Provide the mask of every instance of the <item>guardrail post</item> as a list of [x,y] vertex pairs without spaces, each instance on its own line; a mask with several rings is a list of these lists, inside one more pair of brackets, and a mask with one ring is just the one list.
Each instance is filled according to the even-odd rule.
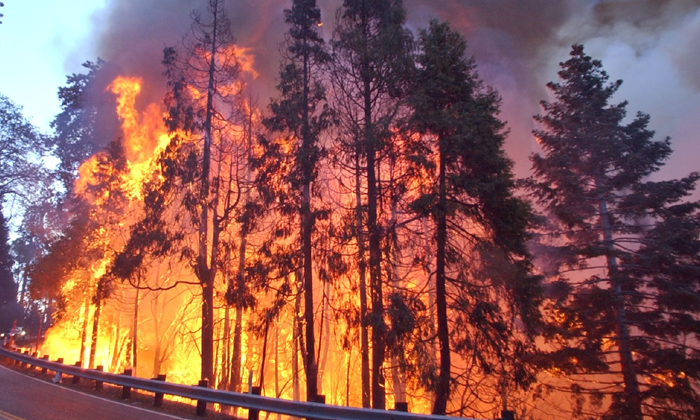
[[[45,367],[43,367],[41,371],[42,375],[43,375],[47,374],[47,370],[49,370]],[[42,360],[48,361],[49,359],[49,355],[44,355],[42,358]]]
[[[121,399],[126,399],[130,398],[131,392],[131,387],[127,386],[123,386]],[[132,369],[125,369],[123,373],[123,375],[128,376],[132,376]]]
[[408,412],[408,403],[406,402],[395,402],[395,411],[404,412]]
[[[26,350],[22,352],[20,349],[20,353],[25,355],[29,356],[29,352],[30,351]],[[24,368],[25,367],[25,363],[21,362],[20,363],[20,367]],[[32,366],[29,364],[27,364],[27,366]]]
[[[249,415],[248,420],[259,420],[259,410],[255,409],[249,409]],[[261,393],[261,388],[257,386],[252,386],[250,389],[252,394],[255,395],[260,395]]]
[[510,410],[502,410],[501,413],[501,420],[515,420],[515,415],[514,411]]
[[312,402],[323,404],[327,403],[326,402],[326,398],[325,395],[321,394],[317,394],[313,400]]
[[[326,399],[325,395],[321,394],[317,394],[316,396],[312,397],[311,401],[308,402],[310,402],[322,404],[325,404],[326,403]],[[306,419],[309,420],[321,420],[317,418],[312,418],[310,417]]]
[[[103,389],[103,382],[101,381],[97,381],[96,379],[95,384],[95,388],[98,392],[99,391]],[[98,365],[96,368],[97,371],[103,372],[104,367],[102,366],[104,365]]]
[[[198,400],[197,403],[196,411],[196,415],[202,417],[206,415],[207,401],[202,400]],[[208,381],[207,379],[203,379],[199,381],[198,386],[201,387],[208,388]]]
[[[163,403],[164,395],[163,393],[155,393],[154,403],[154,407],[162,407]],[[153,380],[162,381],[164,382],[166,379],[166,375],[164,374],[158,374],[156,378],[152,378]]]
[[[62,377],[62,373],[60,371],[56,371],[55,374],[55,378],[54,376],[53,382],[57,384],[61,382]],[[63,358],[58,358],[56,362],[56,363],[63,364],[64,360]]]
[[[72,384],[78,384],[80,380],[80,377],[76,374],[77,375],[73,375],[72,382]],[[77,361],[79,362],[75,362],[74,366],[77,367],[82,367],[82,366],[81,362]]]

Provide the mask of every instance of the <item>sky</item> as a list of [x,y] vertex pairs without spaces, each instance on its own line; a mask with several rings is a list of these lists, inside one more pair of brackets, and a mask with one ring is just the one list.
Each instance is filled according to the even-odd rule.
[[[651,115],[651,127],[656,130],[658,140],[670,135],[675,153],[657,178],[678,178],[700,168],[700,0],[404,0],[408,17],[408,27],[415,31],[426,26],[431,18],[446,19],[466,37],[482,78],[503,96],[502,116],[510,130],[505,150],[515,162],[516,176],[529,175],[528,156],[538,149],[531,132],[534,127],[532,116],[539,112],[539,101],[549,99],[545,84],[556,79],[559,62],[566,60],[572,43],[584,43],[587,54],[601,60],[612,81],[621,78],[624,82],[615,99],[628,101],[629,116],[640,110]],[[101,57],[115,63],[126,75],[143,77],[154,87],[146,100],[158,102],[165,83],[160,65],[164,45],[177,45],[189,26],[191,9],[205,9],[203,0],[15,0],[3,0],[5,4],[0,32],[0,92],[24,107],[24,114],[44,132],[48,132],[51,119],[60,109],[56,93],[68,74],[82,71],[81,63]],[[278,46],[285,30],[282,11],[291,0],[226,0],[235,35],[241,45],[251,48],[260,76],[252,86],[263,107],[274,93],[274,82],[278,68]],[[326,38],[331,35],[333,15],[341,0],[317,0],[322,10]]]
[[81,71],[81,63],[87,60],[94,60],[97,53],[91,46],[90,39],[96,27],[95,13],[106,5],[103,0],[65,0],[60,2],[49,0],[1,0],[5,5],[0,10],[4,15],[0,29],[0,93],[8,97],[17,104],[23,106],[25,116],[43,131],[48,133],[50,122],[59,111],[60,103],[57,96],[58,87],[65,84],[66,75]]

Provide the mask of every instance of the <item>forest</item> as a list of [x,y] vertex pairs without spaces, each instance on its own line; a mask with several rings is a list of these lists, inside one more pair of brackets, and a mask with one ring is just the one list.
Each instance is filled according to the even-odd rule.
[[[616,95],[621,86],[581,44],[572,45],[534,118],[538,151],[530,155],[530,176],[518,179],[504,145],[510,130],[501,115],[502,96],[481,78],[465,37],[447,22],[432,20],[425,29],[408,29],[402,0],[345,0],[334,17],[322,17],[316,0],[292,0],[284,11],[285,37],[279,48],[275,96],[263,102],[246,81],[256,76],[255,59],[244,45],[238,45],[223,0],[208,0],[208,8],[193,11],[180,44],[163,47],[161,71],[165,94],[158,102],[143,103],[144,80],[103,59],[88,61],[57,90],[62,108],[51,124],[52,133],[41,133],[10,99],[0,94],[0,205],[23,209],[15,224],[0,210],[0,329],[19,324],[36,337],[38,352],[114,373],[129,368],[141,378],[166,373],[169,381],[190,384],[204,378],[212,388],[246,392],[250,383],[261,387],[264,396],[388,410],[407,406],[411,412],[494,419],[511,412],[516,419],[700,419],[700,206],[695,189],[700,173],[692,172],[677,180],[654,177],[672,155],[672,142],[649,129],[651,115],[628,113],[628,103]],[[323,22],[334,20],[332,33],[324,37]]]

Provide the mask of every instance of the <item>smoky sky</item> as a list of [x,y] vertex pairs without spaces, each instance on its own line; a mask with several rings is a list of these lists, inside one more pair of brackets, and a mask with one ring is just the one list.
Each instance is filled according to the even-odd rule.
[[[628,94],[632,96],[630,114],[640,110],[651,114],[653,122],[657,106],[662,114],[657,126],[661,135],[678,136],[676,150],[689,150],[697,141],[692,134],[700,125],[684,122],[683,109],[700,107],[700,0],[404,0],[408,26],[414,33],[427,26],[431,19],[446,20],[467,38],[469,53],[475,57],[479,73],[486,83],[496,88],[503,98],[502,115],[510,130],[506,151],[516,163],[516,175],[525,176],[529,169],[528,157],[537,147],[530,133],[533,127],[532,116],[539,112],[539,100],[548,99],[545,83],[556,78],[558,63],[567,60],[571,44],[584,43],[588,53],[623,74],[611,74],[611,79],[628,78],[643,85],[654,84],[645,97],[644,89],[633,89]],[[113,62],[129,75],[143,77],[149,86],[141,101],[159,102],[165,85],[161,63],[163,46],[180,46],[182,38],[189,30],[192,9],[206,10],[206,0],[153,0],[138,2],[131,0],[108,0],[106,8],[99,17],[98,44],[101,57]],[[263,109],[275,92],[274,88],[279,68],[279,46],[287,29],[282,12],[291,5],[291,0],[227,0],[226,4],[234,35],[239,45],[252,49],[259,78],[250,81],[251,92]],[[333,21],[341,0],[319,0],[325,38],[332,36]],[[679,101],[690,101],[673,116],[662,102],[648,97],[664,90],[679,97]]]

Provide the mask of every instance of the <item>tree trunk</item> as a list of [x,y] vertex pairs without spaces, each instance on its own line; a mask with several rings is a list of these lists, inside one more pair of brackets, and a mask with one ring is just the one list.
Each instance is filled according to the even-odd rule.
[[318,379],[319,384],[318,386],[319,394],[324,394],[323,385],[324,372],[325,372],[328,359],[328,355],[330,344],[330,323],[328,319],[328,313],[330,309],[329,304],[330,282],[325,282],[324,285],[323,302],[323,306],[321,318],[320,317],[321,323],[320,329],[322,337],[319,338],[319,347],[318,364],[319,362]]
[[[236,289],[238,293],[236,300],[236,319],[234,329],[234,333],[229,389],[240,393],[241,385],[241,361],[243,301],[241,293],[245,288],[245,266],[247,247],[247,238],[248,228],[244,223],[240,227],[239,257],[236,278]],[[252,113],[248,115],[247,140],[247,157],[248,163],[245,174],[245,184],[250,185],[251,171],[250,166],[252,158]],[[244,197],[244,205],[250,201],[250,189],[247,185]]]
[[162,342],[163,338],[161,335],[160,327],[161,321],[161,316],[155,316],[157,315],[162,315],[158,313],[158,307],[160,299],[160,293],[157,293],[154,298],[151,304],[152,309],[154,324],[154,330],[156,343],[155,343],[153,363],[152,377],[157,377],[160,373],[161,363]]
[[221,379],[218,388],[221,389],[228,389],[231,369],[230,368],[230,360],[231,360],[229,352],[230,346],[230,307],[227,306],[224,311],[224,324],[222,336],[223,345],[222,350],[222,356]]
[[440,346],[440,367],[435,394],[435,402],[433,408],[433,414],[445,415],[450,392],[450,370],[451,369],[449,335],[447,316],[446,289],[446,276],[445,272],[447,232],[447,201],[446,190],[445,157],[441,146],[440,148],[439,177],[439,200],[437,204],[436,219],[437,228],[436,237],[436,301],[437,323],[437,335]]
[[[241,392],[241,377],[242,329],[243,304],[242,299],[236,299],[236,316],[234,330],[233,344],[231,366],[231,380],[229,385],[229,389],[236,392]],[[240,287],[244,280],[243,274],[239,266],[239,271],[237,275],[237,281]],[[240,247],[243,252],[245,252],[245,240],[242,239]],[[243,258],[241,255],[239,258]]]
[[362,201],[361,193],[360,162],[361,147],[359,141],[355,157],[355,194],[357,210],[356,211],[356,223],[358,251],[359,290],[360,296],[360,330],[361,346],[360,350],[361,364],[362,408],[370,408],[370,381],[368,316],[367,293],[366,270],[366,262],[365,258],[366,252],[363,232]]
[[29,305],[25,306],[26,294],[27,294],[28,274],[28,268],[26,265],[23,269],[22,279],[20,291],[19,303],[21,307],[25,310],[27,310],[27,306],[31,306]]
[[596,176],[596,186],[599,192],[599,205],[605,246],[607,250],[606,258],[611,288],[614,294],[614,310],[619,354],[624,384],[625,403],[627,418],[631,420],[642,420],[643,417],[639,386],[630,341],[630,334],[622,288],[618,278],[618,262],[614,254],[615,250],[611,223],[606,200],[602,192],[602,182],[600,176]]
[[375,139],[373,133],[371,88],[368,71],[365,75],[364,88],[364,120],[367,182],[367,203],[368,209],[367,222],[369,237],[369,264],[372,311],[372,408],[385,410],[385,380],[383,374],[383,365],[385,357],[385,335],[383,297],[381,270],[381,234],[378,224],[378,194],[376,173],[375,169],[376,161]]
[[81,347],[80,351],[79,360],[81,366],[84,365],[86,348],[89,321],[90,307],[91,306],[89,293],[86,293],[84,302],[83,321],[81,331]]
[[244,273],[245,267],[245,258],[247,246],[247,234],[244,227],[242,227],[239,248],[239,263],[236,276],[236,287],[239,292],[236,301],[236,309],[234,329],[233,346],[231,360],[231,369],[229,389],[236,392],[241,392],[241,373],[242,335],[243,300],[239,293],[245,289],[245,277]]
[[94,365],[97,342],[99,330],[99,324],[101,312],[102,302],[102,288],[99,284],[96,291],[95,310],[93,318],[93,325],[91,337],[91,343],[89,359],[88,368],[93,370],[95,365]]
[[[406,403],[406,385],[400,372],[399,359],[396,355],[393,355],[391,359],[391,374],[392,388],[394,395],[395,407],[397,403]],[[400,278],[398,270],[398,262],[400,258],[400,254],[398,248],[398,243],[394,243],[392,255],[392,260],[390,264],[392,284],[395,290],[400,290]],[[398,201],[396,197],[392,197],[391,216],[390,226],[396,226],[398,217]]]
[[[429,314],[431,322],[435,322],[437,326],[436,304],[436,294],[435,285],[430,281],[431,275],[431,269],[432,251],[430,245],[430,238],[429,240],[430,231],[427,218],[422,219],[423,230],[425,237],[425,248],[426,262],[425,271],[427,275],[428,300]],[[433,339],[430,344],[430,355],[432,360],[437,360],[437,348]]]
[[280,394],[279,373],[279,323],[276,323],[275,328],[274,341],[275,339],[274,346],[274,360],[275,358],[274,367],[274,374],[275,392],[274,394],[275,398],[279,398]]
[[118,362],[120,355],[120,342],[121,312],[117,320],[115,332],[114,337],[114,342],[110,364],[108,371],[112,372],[116,372]]
[[264,395],[263,391],[264,385],[264,380],[265,366],[267,359],[267,349],[270,320],[269,318],[265,322],[263,342],[261,354],[260,370],[259,377],[259,387],[262,395]]
[[[292,358],[292,371],[293,401],[300,401],[299,364],[299,358],[301,334],[300,310],[301,304],[301,295],[300,291],[301,287],[298,287],[298,291],[295,298],[293,323]],[[301,280],[298,271],[295,275],[295,279],[298,284]]]
[[[305,329],[307,397],[307,401],[314,401],[318,392],[317,386],[318,368],[315,355],[314,320],[313,279],[312,264],[312,242],[313,216],[311,210],[311,202],[310,191],[313,168],[306,164],[302,169],[304,176],[302,190],[301,215],[302,255],[303,253],[304,277]],[[309,95],[309,55],[308,48],[304,48],[303,67],[302,130],[302,155],[306,157],[311,153],[311,136],[309,128],[309,111],[308,107]]]
[[214,313],[213,309],[214,293],[214,280],[216,271],[215,256],[217,245],[212,240],[211,249],[211,258],[209,254],[209,229],[211,225],[209,218],[210,194],[210,173],[213,124],[212,122],[214,111],[213,101],[215,92],[216,54],[217,31],[219,7],[218,1],[212,11],[213,15],[213,23],[209,67],[206,116],[204,127],[204,138],[200,198],[201,211],[199,229],[199,242],[198,256],[196,264],[196,273],[202,287],[202,317],[201,340],[201,379],[206,379],[211,385],[214,381],[213,374],[213,333]]
[[137,285],[135,298],[134,303],[134,316],[132,330],[132,374],[136,377],[138,371],[137,367],[138,345],[138,332],[139,310],[139,299],[140,295],[139,282]]

